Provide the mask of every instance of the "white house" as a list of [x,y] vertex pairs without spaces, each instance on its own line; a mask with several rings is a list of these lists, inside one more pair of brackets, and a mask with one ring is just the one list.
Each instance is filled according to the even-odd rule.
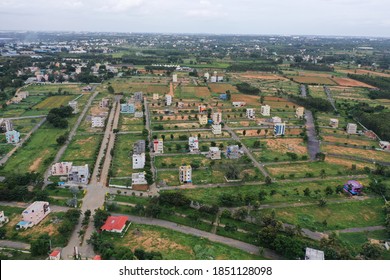
[[110,104],[110,99],[108,98],[104,98],[100,101],[99,106],[102,108],[108,108]]
[[71,162],[60,162],[52,165],[51,170],[51,175],[54,176],[67,176],[70,172],[72,168],[73,163]]
[[72,167],[68,175],[68,182],[71,182],[77,184],[87,184],[89,180],[89,168],[88,164],[86,164],[82,166],[72,166]]
[[69,101],[68,104],[73,110],[72,112],[73,114],[77,114],[78,112],[78,102],[76,101]]
[[221,152],[218,147],[210,147],[209,150],[208,157],[213,160],[217,160],[221,159]]
[[222,121],[222,112],[216,112],[212,114],[212,118],[213,124],[219,125]]
[[255,117],[255,110],[252,108],[247,108],[246,110],[246,114],[247,118],[252,119],[256,118]]
[[148,184],[146,179],[145,178],[145,174],[147,173],[143,172],[139,172],[141,173],[132,173],[132,186],[137,185],[146,185]]
[[339,120],[337,119],[330,119],[329,126],[333,128],[338,128],[339,124]]
[[246,103],[244,102],[232,102],[232,106],[235,107],[242,107],[246,105]]
[[212,127],[212,132],[214,135],[218,135],[222,134],[222,128],[221,124],[213,124]]
[[173,82],[176,83],[177,83],[178,80],[177,77],[178,79],[177,75],[178,74],[173,74],[172,79]]
[[323,251],[322,251],[307,247],[306,250],[305,256],[305,260],[325,260],[324,253]]
[[6,215],[5,217],[4,211],[0,211],[0,223],[1,225],[7,223],[8,223],[9,219]]
[[196,137],[189,137],[189,148],[190,152],[197,152],[199,149],[199,144],[198,137],[194,136]]
[[380,140],[379,145],[383,150],[390,150],[390,143],[387,141],[381,141]]
[[296,117],[299,118],[303,118],[304,116],[304,111],[305,111],[304,107],[297,107],[296,110]]
[[199,124],[202,125],[206,125],[208,122],[208,118],[206,114],[199,114],[198,116]]
[[172,103],[172,96],[168,94],[166,95],[165,96],[165,101],[167,106],[170,106]]
[[32,204],[22,212],[22,221],[21,221],[16,225],[16,229],[24,229],[32,227],[40,223],[50,212],[49,202],[43,201],[36,201]]
[[282,119],[280,117],[276,116],[274,117],[272,117],[271,120],[272,123],[281,123],[282,121]]
[[347,126],[347,133],[350,134],[356,134],[357,132],[357,125],[353,123],[348,123]]
[[264,116],[270,116],[271,107],[268,105],[263,105],[265,106],[261,106],[261,115]]
[[132,159],[132,165],[133,169],[143,169],[145,165],[145,153],[140,153],[142,154],[133,154]]
[[162,154],[163,152],[164,145],[163,144],[163,139],[155,139],[153,142],[153,147],[154,153]]
[[180,166],[179,171],[179,177],[180,183],[192,183],[192,167],[189,165],[185,165],[187,166]]
[[105,118],[103,117],[97,116],[95,116],[91,118],[92,128],[99,128],[104,127],[105,123]]

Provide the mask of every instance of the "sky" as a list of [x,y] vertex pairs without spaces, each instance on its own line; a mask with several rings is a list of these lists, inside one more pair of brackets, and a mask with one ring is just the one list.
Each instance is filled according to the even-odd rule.
[[390,0],[384,0],[211,0],[63,0],[0,0],[0,30],[62,31],[132,32],[183,33],[240,34],[315,35],[370,36],[390,37]]

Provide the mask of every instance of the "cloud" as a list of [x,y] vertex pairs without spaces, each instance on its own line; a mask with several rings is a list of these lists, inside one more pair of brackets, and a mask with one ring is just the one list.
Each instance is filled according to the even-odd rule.
[[224,17],[228,15],[226,12],[219,11],[207,9],[196,9],[188,11],[187,11],[186,15],[191,17],[198,18],[208,19],[219,18]]
[[130,9],[137,8],[141,7],[145,2],[144,0],[107,0],[103,1],[99,1],[103,3],[101,7],[97,9],[98,11],[109,12],[113,12],[117,13],[126,12],[130,10]]

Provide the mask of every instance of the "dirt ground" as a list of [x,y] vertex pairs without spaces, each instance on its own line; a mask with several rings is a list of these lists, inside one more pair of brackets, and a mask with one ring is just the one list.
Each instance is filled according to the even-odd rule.
[[359,75],[369,74],[375,76],[390,77],[390,74],[386,73],[377,72],[368,70],[361,69],[358,69],[354,70],[338,70],[337,72],[353,74],[361,74]]
[[268,149],[277,151],[282,153],[291,152],[298,154],[307,154],[307,148],[304,144],[302,139],[288,138],[284,139],[281,138],[277,139],[269,139],[265,140]]
[[261,97],[252,95],[238,94],[232,94],[231,99],[232,102],[245,102],[250,105],[260,105],[260,98]]
[[325,162],[335,164],[344,166],[348,168],[351,168],[353,163],[354,164],[355,164],[358,169],[362,169],[367,166],[368,167],[372,167],[373,169],[373,165],[368,163],[365,163],[354,161],[343,159],[327,156],[325,160]]
[[102,115],[108,113],[109,109],[107,108],[100,108],[98,105],[91,108],[91,115],[95,116],[100,115]]
[[356,139],[350,139],[330,136],[323,136],[324,141],[340,143],[347,143],[352,145],[371,146],[373,143],[368,140],[370,139],[360,139],[362,140]]
[[376,88],[372,86],[362,82],[347,78],[336,78],[336,77],[331,80],[333,80],[338,84],[341,86],[354,87],[361,87],[372,88]]
[[46,150],[41,154],[41,157],[37,158],[29,168],[29,171],[32,172],[37,171],[42,161],[45,156],[45,155],[50,151]]
[[318,84],[322,84],[333,85],[337,84],[334,81],[327,77],[314,76],[310,75],[312,76],[292,76],[291,79],[292,77],[294,81],[299,83]]
[[332,76],[329,74],[325,73],[309,72],[298,72],[299,76],[303,76],[307,77],[305,76],[318,77],[325,77],[329,78]]
[[270,73],[265,73],[251,72],[247,72],[244,74],[238,75],[244,78],[253,79],[271,80],[287,80],[287,79],[281,76]]

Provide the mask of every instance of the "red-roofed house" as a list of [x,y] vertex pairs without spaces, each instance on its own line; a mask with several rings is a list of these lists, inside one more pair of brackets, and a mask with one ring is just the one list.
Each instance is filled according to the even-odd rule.
[[59,250],[55,250],[49,255],[49,259],[52,260],[60,260],[61,256],[61,251]]
[[93,258],[93,260],[102,260],[101,256],[99,255],[95,255]]
[[104,231],[120,233],[125,229],[126,223],[128,220],[129,219],[125,216],[109,216],[105,223],[101,228],[102,231]]

